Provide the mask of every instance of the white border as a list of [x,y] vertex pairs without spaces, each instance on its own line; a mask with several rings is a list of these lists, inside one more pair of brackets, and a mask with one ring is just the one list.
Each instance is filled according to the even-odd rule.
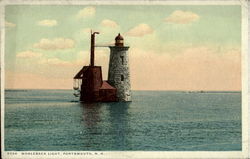
[[[247,158],[250,156],[249,151],[249,119],[248,94],[250,99],[249,91],[248,86],[248,45],[248,34],[245,33],[248,31],[248,6],[247,1],[238,0],[232,1],[147,1],[118,1],[114,0],[110,1],[93,0],[95,1],[57,0],[52,1],[44,0],[6,0],[0,3],[0,15],[3,15],[0,20],[1,32],[1,120],[1,135],[2,133],[1,145],[2,157],[5,158],[61,158],[106,158],[115,159],[122,158],[120,159],[129,158],[141,158],[145,159],[150,158],[214,158],[223,158],[227,159],[234,158]],[[81,156],[77,155],[63,155],[63,153],[75,153],[79,152],[84,153],[90,153],[94,154],[95,151],[12,151],[11,152],[19,154],[17,155],[8,155],[7,153],[11,151],[6,151],[4,151],[4,107],[4,38],[5,31],[4,22],[4,7],[7,5],[27,5],[25,4],[34,5],[241,5],[242,7],[242,75],[242,151],[102,151],[103,155],[85,155]],[[21,153],[33,153],[31,152],[43,153],[47,153],[47,155],[21,155]],[[59,155],[48,155],[48,153],[59,153]],[[96,151],[98,154],[100,151]]]
[[27,4],[36,5],[240,5],[244,3],[247,4],[244,0],[185,0],[187,1],[179,0],[4,0],[3,3],[5,5],[23,5]]
[[243,157],[245,158],[249,157],[248,153],[249,149],[249,131],[248,110],[249,109],[248,102],[248,91],[249,93],[248,86],[248,34],[245,33],[248,33],[248,5],[247,3],[243,3],[241,8],[242,14],[241,13],[242,17],[241,30],[242,28],[241,35],[241,40],[242,48],[241,46],[242,56],[242,76],[241,74],[242,80],[242,147]]
[[4,84],[5,78],[4,74],[5,72],[5,67],[4,63],[5,59],[4,53],[5,39],[5,15],[5,10],[4,5],[0,5],[0,34],[1,38],[0,43],[1,48],[0,52],[1,68],[1,152],[3,152],[4,144],[4,114],[5,106],[4,108],[5,99],[4,88],[5,88]]

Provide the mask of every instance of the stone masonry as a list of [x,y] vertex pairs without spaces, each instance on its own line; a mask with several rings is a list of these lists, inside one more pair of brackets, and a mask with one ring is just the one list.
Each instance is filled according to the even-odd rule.
[[110,46],[110,55],[109,64],[108,79],[108,83],[117,88],[117,97],[119,101],[131,101],[130,78],[129,65],[129,61],[128,52],[127,52],[129,48],[128,46]]

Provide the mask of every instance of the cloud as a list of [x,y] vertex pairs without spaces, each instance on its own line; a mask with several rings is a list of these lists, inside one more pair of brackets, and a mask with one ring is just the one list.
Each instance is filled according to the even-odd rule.
[[24,51],[19,53],[15,56],[17,57],[20,58],[37,58],[42,56],[42,54],[40,53],[38,53],[30,51]]
[[5,27],[10,28],[12,28],[16,26],[16,24],[6,21],[5,22]]
[[103,21],[102,19],[101,25],[107,27],[112,27],[113,28],[118,26],[118,24],[114,21],[108,19],[104,19]]
[[51,40],[49,39],[41,39],[40,42],[34,44],[33,47],[36,48],[47,50],[53,50],[62,49],[66,49],[73,48],[75,44],[74,40],[65,38],[56,38]]
[[47,20],[42,20],[37,23],[38,25],[43,26],[49,27],[56,26],[57,25],[57,21],[56,20],[52,20],[46,19]]
[[126,33],[124,34],[130,36],[141,37],[145,35],[153,33],[155,31],[147,24],[140,24],[131,29]]
[[192,12],[188,11],[185,11],[177,10],[173,12],[171,12],[173,13],[164,20],[169,23],[182,24],[186,24],[199,20],[200,17],[198,17],[200,16]]
[[48,64],[52,65],[63,66],[67,66],[72,65],[70,62],[61,60],[57,58],[52,58],[47,60]]
[[45,58],[41,60],[40,59],[39,64],[45,64],[57,66],[72,66],[72,63],[68,61],[61,60],[57,58],[53,58],[45,59]]
[[96,9],[93,7],[85,7],[85,8],[79,11],[77,15],[77,18],[81,18],[90,17],[95,15]]
[[212,49],[202,46],[197,47],[191,47],[184,50],[179,54],[173,56],[169,54],[165,53],[160,54],[156,52],[137,49],[131,49],[129,55],[130,61],[131,79],[132,83],[131,84],[133,89],[140,90],[241,90],[241,54],[239,49],[233,50],[227,50],[223,53],[219,54]]
[[[79,51],[78,53],[75,61],[73,61],[74,64],[79,65],[89,65],[90,61],[90,51]],[[104,64],[102,60],[106,61],[105,60],[104,58],[109,57],[109,51],[105,50],[104,52],[104,50],[96,49],[95,52],[95,62],[96,64],[101,63],[99,64]]]

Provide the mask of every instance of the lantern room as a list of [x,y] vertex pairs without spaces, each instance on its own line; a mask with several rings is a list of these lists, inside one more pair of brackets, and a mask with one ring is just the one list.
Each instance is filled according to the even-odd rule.
[[124,46],[124,40],[122,36],[121,37],[120,32],[117,37],[116,35],[115,42],[115,46]]

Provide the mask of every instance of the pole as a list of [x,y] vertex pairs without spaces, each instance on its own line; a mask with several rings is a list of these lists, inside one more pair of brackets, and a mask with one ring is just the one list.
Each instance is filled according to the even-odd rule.
[[90,66],[92,66],[93,68],[94,64],[94,55],[95,41],[95,34],[99,34],[99,32],[96,32],[92,33],[91,31],[91,49],[90,47],[91,51],[90,49],[91,52],[90,63],[91,61]]

